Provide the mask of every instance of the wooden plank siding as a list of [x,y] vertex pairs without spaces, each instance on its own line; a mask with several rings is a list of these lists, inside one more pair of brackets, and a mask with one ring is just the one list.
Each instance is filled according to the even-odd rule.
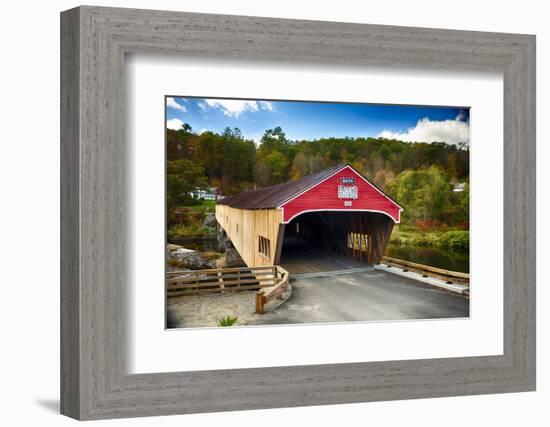
[[[284,234],[284,227],[280,227],[282,220],[282,211],[278,209],[239,209],[224,205],[216,204],[216,218],[221,227],[224,229],[234,246],[245,262],[250,267],[267,266],[274,265],[278,261],[277,256],[280,252],[280,247]],[[270,241],[270,251],[269,256],[262,255],[259,250],[259,239],[260,235]]]
[[[326,179],[291,199],[280,205],[284,211],[284,222],[287,223],[297,216],[305,212],[316,211],[327,211],[352,212],[356,211],[373,212],[379,212],[389,217],[396,223],[400,222],[400,214],[402,209],[397,203],[387,196],[354,169],[349,164]],[[350,178],[355,180],[353,186],[357,187],[358,199],[341,199],[338,195],[338,188],[342,180]]]

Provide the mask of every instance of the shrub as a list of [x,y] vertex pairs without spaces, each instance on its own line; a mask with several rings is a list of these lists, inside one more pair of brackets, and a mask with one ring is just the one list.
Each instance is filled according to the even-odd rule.
[[184,264],[179,260],[175,258],[168,258],[167,262],[168,266],[173,267],[177,267],[181,268],[184,267]]
[[400,226],[395,228],[390,238],[390,242],[394,244],[403,245],[434,247],[443,247],[453,249],[469,249],[469,230],[454,230],[450,231],[436,230],[427,231],[415,230],[409,227]]
[[459,230],[454,231],[449,231],[445,233],[439,238],[439,242],[440,246],[448,247],[454,249],[469,249],[469,231]]
[[238,319],[238,317],[232,317],[228,316],[224,318],[223,318],[218,321],[218,326],[223,327],[233,326],[236,322]]
[[167,231],[167,237],[168,241],[177,241],[183,239],[200,236],[206,234],[208,230],[203,227],[202,224],[198,224],[194,223],[189,225],[179,224],[171,226]]

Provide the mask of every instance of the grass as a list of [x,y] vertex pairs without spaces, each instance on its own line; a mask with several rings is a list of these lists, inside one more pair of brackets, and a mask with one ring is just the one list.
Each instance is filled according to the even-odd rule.
[[204,223],[207,213],[213,213],[215,209],[215,201],[208,201],[204,200],[197,204],[189,206],[179,206],[173,209],[177,212],[169,214],[168,224],[172,224],[168,227],[167,234],[168,241],[175,241],[192,238],[210,236],[215,233],[215,228],[205,226]]
[[195,237],[199,237],[204,236],[209,234],[209,230],[205,227],[199,222],[193,222],[189,224],[177,224],[169,227],[167,231],[167,235],[168,241],[176,241],[179,239],[183,239]]
[[227,327],[232,326],[237,322],[238,318],[239,317],[232,317],[228,316],[223,318],[218,321],[218,326],[223,327]]
[[208,212],[214,212],[215,210],[216,201],[210,200],[202,200],[199,204],[188,206],[181,206],[187,208],[191,211],[205,213]]
[[410,226],[402,226],[395,227],[390,239],[391,243],[400,245],[423,246],[454,249],[469,249],[469,230],[463,230],[434,229],[430,230],[420,230]]

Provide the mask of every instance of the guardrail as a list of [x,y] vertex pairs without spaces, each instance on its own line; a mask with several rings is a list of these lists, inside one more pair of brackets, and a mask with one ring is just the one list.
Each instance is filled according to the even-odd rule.
[[403,269],[405,271],[411,271],[419,273],[424,277],[432,277],[446,281],[448,283],[469,284],[470,276],[468,273],[459,272],[442,269],[412,262],[385,256],[381,258],[381,263],[385,264],[391,267],[395,267]]
[[251,267],[229,268],[183,271],[167,272],[166,277],[166,282],[167,296],[172,297],[184,295],[192,295],[208,293],[223,293],[227,291],[260,290],[259,289],[276,286],[278,283],[279,271],[280,267],[274,266],[266,267]]
[[265,305],[269,302],[275,298],[282,298],[283,293],[285,292],[288,286],[289,282],[289,274],[286,270],[279,266],[276,266],[275,280],[275,284],[271,287],[265,290],[259,290],[256,294],[256,313],[260,314],[264,314],[265,310]]

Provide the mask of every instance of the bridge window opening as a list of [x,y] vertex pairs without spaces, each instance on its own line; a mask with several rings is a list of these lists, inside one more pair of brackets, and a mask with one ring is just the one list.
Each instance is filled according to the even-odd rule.
[[368,260],[370,250],[369,243],[369,235],[364,233],[360,233],[350,232],[347,238],[347,246],[349,255],[354,259],[364,260]]
[[258,250],[260,254],[266,257],[270,258],[271,256],[271,244],[270,240],[262,236],[259,236],[259,245]]

